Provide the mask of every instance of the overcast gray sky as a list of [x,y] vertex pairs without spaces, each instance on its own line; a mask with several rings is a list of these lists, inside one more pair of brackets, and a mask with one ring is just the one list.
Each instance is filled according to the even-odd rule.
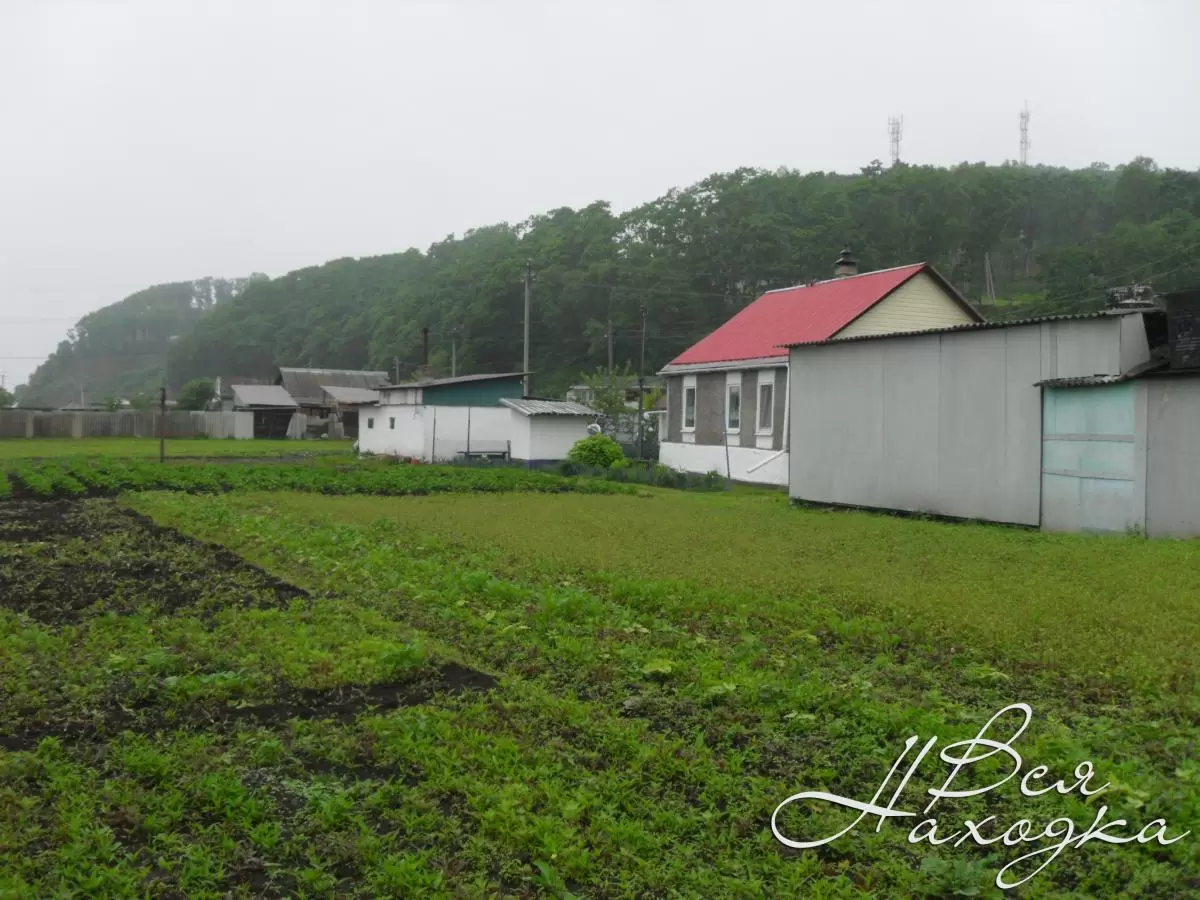
[[80,316],[152,284],[212,275],[278,274],[338,257],[374,255],[427,244],[470,228],[606,198],[621,210],[716,172],[747,165],[849,171],[888,155],[887,118],[904,115],[903,158],[914,163],[997,162],[1018,156],[1018,110],[1030,104],[1031,161],[1072,166],[1151,155],[1163,166],[1200,167],[1200,66],[1193,46],[1200,29],[1200,1],[1009,0],[1003,3],[945,0],[839,3],[802,0],[366,0],[0,0],[0,366],[9,387],[24,380]]

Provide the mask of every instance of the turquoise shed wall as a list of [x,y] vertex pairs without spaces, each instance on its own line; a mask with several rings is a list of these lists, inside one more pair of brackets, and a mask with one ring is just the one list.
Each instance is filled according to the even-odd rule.
[[515,378],[470,382],[440,386],[431,386],[423,388],[423,403],[427,405],[442,406],[500,406],[501,399],[520,399],[523,395],[523,380],[519,377]]
[[1145,387],[1137,381],[1105,386],[1045,389],[1043,396],[1042,528],[1053,531],[1124,532],[1132,528],[1145,528]]

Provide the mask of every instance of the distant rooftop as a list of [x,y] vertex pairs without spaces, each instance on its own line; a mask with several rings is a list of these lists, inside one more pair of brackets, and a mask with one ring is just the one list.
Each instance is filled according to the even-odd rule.
[[574,401],[531,399],[501,399],[501,403],[519,413],[526,416],[550,415],[571,416],[583,416],[590,417],[598,415],[596,411]]
[[298,406],[297,402],[282,386],[274,385],[263,385],[237,384],[232,387],[235,406],[254,407],[294,408]]
[[384,384],[381,389],[428,387],[436,387],[445,385],[503,379],[521,378],[534,373],[530,372],[512,372],[508,373],[468,375],[444,378],[433,378],[394,384]]

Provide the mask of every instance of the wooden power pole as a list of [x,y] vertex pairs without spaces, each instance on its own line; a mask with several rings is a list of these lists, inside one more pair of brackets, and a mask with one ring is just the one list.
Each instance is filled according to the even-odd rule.
[[532,271],[532,260],[527,260],[525,269],[524,290],[524,339],[523,362],[523,393],[527,399],[530,395],[530,337],[531,293]]

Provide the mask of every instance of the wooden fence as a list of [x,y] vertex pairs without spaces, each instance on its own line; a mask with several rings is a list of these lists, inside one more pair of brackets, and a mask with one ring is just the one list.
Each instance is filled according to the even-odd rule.
[[[0,410],[0,438],[40,438],[157,437],[160,432],[160,414],[153,410],[105,412],[95,411],[50,411]],[[165,415],[165,431],[168,438],[208,437],[213,438],[253,438],[253,412],[206,412],[172,411]]]

